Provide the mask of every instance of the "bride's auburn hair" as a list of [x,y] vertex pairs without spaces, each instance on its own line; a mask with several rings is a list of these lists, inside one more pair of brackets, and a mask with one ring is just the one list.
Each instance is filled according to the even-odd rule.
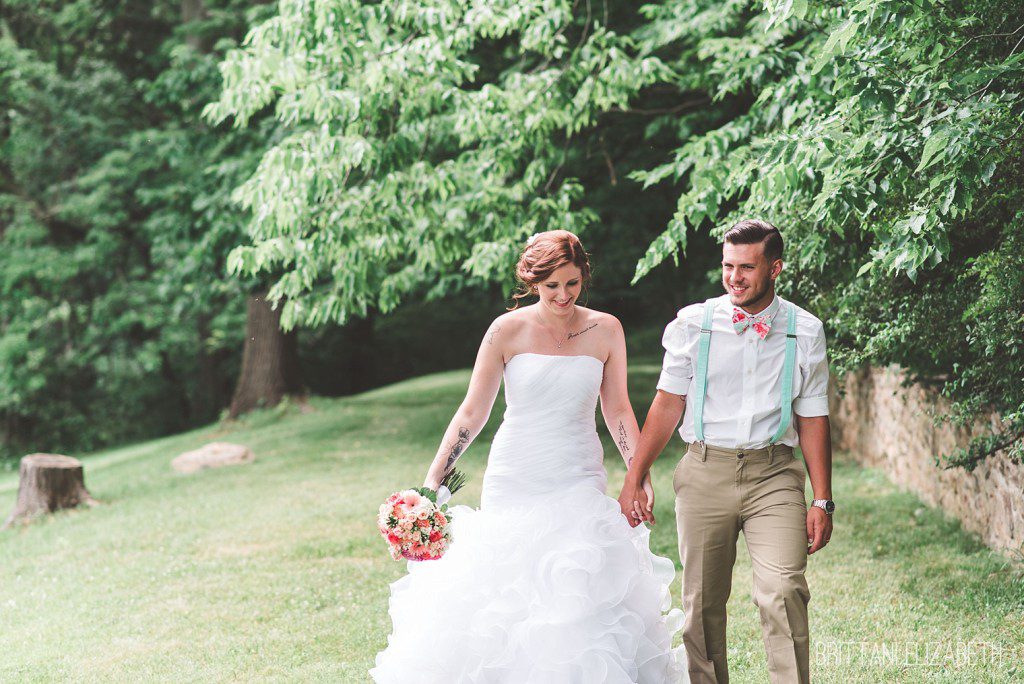
[[537,286],[549,278],[553,272],[563,266],[571,264],[579,268],[584,288],[590,283],[591,271],[588,256],[577,235],[565,230],[553,230],[535,234],[525,244],[515,268],[515,278],[519,285],[517,290],[513,295],[514,303],[510,310],[517,308],[522,298],[537,293]]

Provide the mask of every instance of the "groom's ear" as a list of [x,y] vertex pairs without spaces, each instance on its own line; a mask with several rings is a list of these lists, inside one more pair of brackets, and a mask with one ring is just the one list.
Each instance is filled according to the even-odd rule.
[[783,269],[783,262],[781,259],[777,259],[772,262],[770,269],[770,276],[773,280],[777,279]]

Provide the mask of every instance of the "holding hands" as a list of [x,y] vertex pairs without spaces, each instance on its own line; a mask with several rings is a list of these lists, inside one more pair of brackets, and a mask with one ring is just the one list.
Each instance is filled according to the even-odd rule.
[[653,512],[654,498],[654,492],[649,473],[644,479],[641,485],[637,486],[634,479],[628,474],[618,499],[621,511],[632,528],[643,522],[655,523],[655,517]]
[[631,526],[635,527],[642,522],[655,523],[655,517],[653,512],[654,500],[654,493],[650,477],[650,466],[664,449],[680,420],[685,406],[685,398],[658,390],[650,408],[633,457],[627,460],[628,470],[622,490],[618,499],[621,511]]

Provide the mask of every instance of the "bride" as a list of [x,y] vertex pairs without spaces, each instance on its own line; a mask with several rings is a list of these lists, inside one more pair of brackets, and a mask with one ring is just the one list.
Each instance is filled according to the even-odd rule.
[[[481,344],[465,399],[453,418],[424,480],[434,490],[484,426],[503,378],[507,409],[492,444],[483,481],[480,510],[458,505],[453,510],[452,545],[442,559],[409,564],[409,573],[391,585],[390,613],[394,629],[370,674],[376,682],[478,682],[571,684],[687,681],[682,648],[671,649],[672,636],[682,623],[678,609],[664,615],[670,604],[669,587],[674,575],[673,562],[650,552],[648,528],[629,526],[615,499],[607,498],[602,446],[594,422],[598,397],[609,432],[627,464],[640,434],[627,393],[626,349],[622,327],[615,317],[580,306],[575,302],[590,276],[589,260],[577,236],[559,229],[533,236],[524,248],[515,273],[522,286],[515,309],[494,320]],[[538,303],[518,308],[518,300],[533,293]],[[649,480],[643,484],[650,502],[653,494]]]

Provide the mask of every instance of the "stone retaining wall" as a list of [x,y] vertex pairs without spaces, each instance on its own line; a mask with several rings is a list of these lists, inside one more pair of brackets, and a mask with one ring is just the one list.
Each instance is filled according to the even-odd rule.
[[[955,430],[948,425],[934,427],[928,411],[944,411],[949,404],[933,392],[917,385],[902,387],[904,376],[897,367],[885,368],[866,368],[841,378],[830,400],[834,448],[847,452],[862,464],[884,470],[897,485],[916,494],[928,504],[940,507],[961,520],[965,529],[978,534],[987,545],[1000,551],[1024,550],[1024,466],[1012,463],[1003,452],[987,459],[972,472],[956,469],[946,470],[936,465],[936,456],[949,453],[954,447],[965,445],[970,437],[966,430]],[[841,506],[841,492],[835,494]]]

